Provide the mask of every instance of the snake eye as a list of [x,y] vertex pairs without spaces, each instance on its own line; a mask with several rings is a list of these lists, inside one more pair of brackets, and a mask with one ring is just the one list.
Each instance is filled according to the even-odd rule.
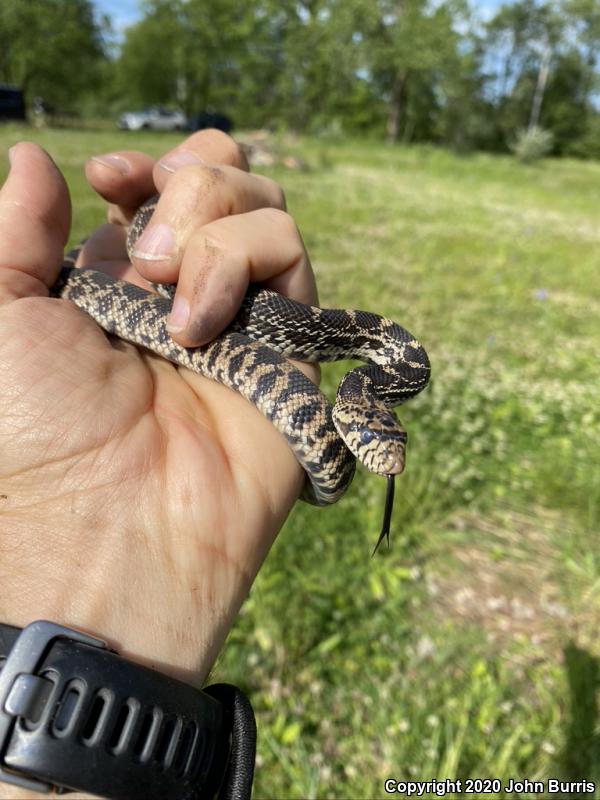
[[372,441],[374,437],[374,433],[371,431],[367,429],[366,429],[362,431],[361,436],[361,442],[364,444],[368,444]]

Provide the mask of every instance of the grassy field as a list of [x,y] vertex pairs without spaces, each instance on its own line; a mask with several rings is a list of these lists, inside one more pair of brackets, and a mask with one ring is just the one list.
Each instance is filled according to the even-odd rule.
[[[323,305],[365,308],[398,319],[426,344],[433,366],[432,386],[400,413],[410,435],[409,464],[398,486],[391,549],[369,558],[382,514],[384,483],[361,469],[347,497],[330,510],[297,505],[276,543],[222,654],[214,676],[244,685],[254,702],[259,724],[259,751],[255,798],[385,798],[384,780],[507,779],[597,781],[600,798],[600,734],[598,699],[600,680],[600,544],[598,528],[600,499],[600,232],[600,164],[553,160],[526,167],[508,158],[484,156],[458,157],[431,148],[388,148],[376,143],[288,140],[284,147],[307,161],[307,171],[273,168],[268,173],[282,183],[313,258]],[[86,156],[132,145],[132,137],[122,133],[35,132],[11,127],[0,130],[0,151],[25,135],[46,146],[68,177],[75,203],[74,241],[101,218],[101,206],[84,184],[81,167]],[[135,138],[135,146],[158,155],[177,139],[147,134]],[[344,366],[326,367],[324,388],[331,394]]]

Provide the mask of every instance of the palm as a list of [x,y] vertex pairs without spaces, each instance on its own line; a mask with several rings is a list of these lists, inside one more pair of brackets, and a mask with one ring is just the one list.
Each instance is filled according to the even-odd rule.
[[[160,359],[117,340],[110,341],[92,320],[67,302],[31,297],[17,304],[2,322],[2,372],[4,379],[0,388],[0,436],[17,441],[41,419],[48,421],[43,438],[37,437],[26,450],[16,446],[2,466],[7,475],[42,470],[50,464],[63,465],[62,490],[69,491],[84,478],[87,485],[105,492],[108,482],[113,499],[129,517],[159,506],[172,525],[201,518],[203,529],[207,515],[212,516],[232,491],[230,442],[236,431],[252,436],[247,426],[249,418],[260,430],[260,440],[270,428],[245,402],[224,388],[167,364]],[[78,465],[70,480],[69,470],[75,460]],[[216,422],[211,415],[216,406],[220,417]],[[136,508],[131,508],[130,499],[136,496]],[[225,433],[225,441],[220,441],[219,428]]]
[[[39,419],[47,420],[43,437],[36,436],[26,450],[15,446],[8,461],[3,461],[2,468],[6,475],[43,469],[46,464],[57,463],[67,466],[72,459],[80,458],[84,463],[94,451],[99,452],[98,464],[87,468],[89,479],[100,479],[101,464],[109,449],[115,446],[127,425],[132,429],[138,425],[143,399],[139,383],[134,391],[130,391],[143,370],[142,362],[132,354],[113,350],[94,325],[73,307],[43,298],[28,298],[10,307],[2,319],[2,384],[0,388],[0,403],[5,412],[0,417],[0,434],[16,442],[36,426]],[[128,466],[123,460],[122,467],[126,471]]]
[[[92,320],[67,302],[45,298],[27,298],[9,305],[0,318],[0,440],[3,444],[0,466],[0,487],[9,510],[25,486],[33,495],[33,501],[63,519],[79,514],[89,526],[89,539],[82,548],[95,552],[94,533],[98,519],[115,533],[114,550],[127,552],[128,568],[115,584],[125,603],[131,596],[130,564],[132,557],[146,583],[162,585],[171,596],[163,601],[167,615],[190,616],[189,603],[202,602],[206,578],[225,566],[231,582],[229,593],[219,586],[223,606],[216,615],[230,616],[240,603],[298,488],[293,481],[287,486],[287,506],[272,502],[291,455],[268,423],[247,403],[229,390],[117,340],[111,342]],[[184,581],[175,572],[173,585],[164,579],[165,564],[185,564]],[[61,543],[47,543],[56,552]],[[215,652],[205,653],[209,664]]]

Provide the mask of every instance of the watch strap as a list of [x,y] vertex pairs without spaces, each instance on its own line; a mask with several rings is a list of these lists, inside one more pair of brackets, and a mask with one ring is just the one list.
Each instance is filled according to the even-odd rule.
[[0,624],[0,779],[39,791],[54,789],[85,791],[105,797],[134,800],[190,800],[249,797],[254,767],[255,727],[251,706],[238,689],[213,687],[202,691],[154,670],[121,658],[101,641],[74,630],[40,620],[22,629]]

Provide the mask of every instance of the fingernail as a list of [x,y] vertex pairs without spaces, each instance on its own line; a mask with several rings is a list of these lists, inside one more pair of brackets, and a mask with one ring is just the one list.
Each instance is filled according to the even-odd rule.
[[202,164],[206,163],[198,156],[190,150],[181,149],[174,152],[159,161],[158,165],[165,170],[172,173],[181,167],[194,164]]
[[90,160],[115,170],[122,174],[127,174],[130,170],[130,164],[126,159],[120,156],[112,154],[105,154],[103,155],[90,157]]
[[169,315],[166,322],[166,328],[171,333],[181,333],[187,326],[190,314],[190,309],[189,302],[184,298],[180,297],[176,297]]
[[18,145],[14,145],[8,149],[8,158],[10,166],[12,167],[14,163],[14,159]]
[[173,254],[175,243],[175,238],[173,232],[170,227],[162,223],[158,223],[153,225],[148,226],[140,238],[137,242],[133,251],[133,256],[137,258],[149,261],[158,261],[169,260]]

